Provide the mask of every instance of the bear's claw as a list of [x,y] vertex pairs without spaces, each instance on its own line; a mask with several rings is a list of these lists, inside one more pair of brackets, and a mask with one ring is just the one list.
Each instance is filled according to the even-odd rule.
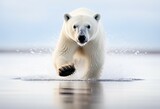
[[74,73],[75,69],[74,65],[67,65],[69,66],[64,66],[60,68],[59,69],[59,75],[62,76],[68,76]]

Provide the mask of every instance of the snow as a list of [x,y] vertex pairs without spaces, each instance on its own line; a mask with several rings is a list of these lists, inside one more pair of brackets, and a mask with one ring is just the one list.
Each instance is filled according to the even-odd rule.
[[[159,78],[160,74],[160,69],[159,67],[160,63],[160,59],[159,55],[126,55],[120,54],[122,55],[114,54],[109,54],[111,55],[106,55],[105,65],[104,66],[103,71],[101,75],[101,79],[118,79],[122,78],[124,79],[131,78],[144,79]],[[52,58],[51,54],[1,54],[0,57],[0,75],[3,76],[7,76],[11,78],[17,78],[19,77],[29,79],[29,78],[33,79],[35,78],[39,79],[41,78],[48,79],[63,79],[65,78],[60,78],[56,73],[53,67],[52,62]],[[74,72],[76,73],[71,76],[66,78],[73,79],[80,79],[78,75],[82,75],[82,72]]]

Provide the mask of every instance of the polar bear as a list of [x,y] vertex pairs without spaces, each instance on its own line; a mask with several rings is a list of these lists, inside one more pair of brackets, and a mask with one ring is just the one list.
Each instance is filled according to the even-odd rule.
[[98,79],[100,76],[104,62],[104,52],[105,54],[104,45],[104,41],[105,33],[103,29],[102,25],[100,22],[100,14],[98,14],[88,9],[84,8],[80,8],[64,15],[64,21],[58,42],[56,47],[53,53],[53,57],[54,63],[53,63],[57,73],[60,75],[58,76],[64,76],[62,77],[68,76],[74,73],[76,69],[75,66],[75,59],[79,59],[83,58],[84,59],[85,71],[83,75],[82,79]]

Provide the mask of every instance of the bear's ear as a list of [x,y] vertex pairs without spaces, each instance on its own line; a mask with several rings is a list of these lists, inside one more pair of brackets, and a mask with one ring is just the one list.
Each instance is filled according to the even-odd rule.
[[72,17],[68,14],[64,14],[64,18],[66,22],[67,21]]
[[100,14],[95,14],[94,17],[95,20],[98,21],[100,20]]

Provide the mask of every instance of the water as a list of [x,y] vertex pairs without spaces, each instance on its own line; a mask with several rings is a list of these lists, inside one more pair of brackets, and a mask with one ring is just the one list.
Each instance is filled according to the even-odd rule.
[[51,55],[47,54],[42,55],[34,54],[1,54],[0,59],[0,109],[144,109],[159,109],[160,107],[159,100],[160,102],[160,59],[159,55],[113,55],[107,55],[103,73],[100,80],[96,81],[87,81],[75,80],[76,74],[71,77],[73,81],[64,80],[64,78],[58,78],[52,67]]

